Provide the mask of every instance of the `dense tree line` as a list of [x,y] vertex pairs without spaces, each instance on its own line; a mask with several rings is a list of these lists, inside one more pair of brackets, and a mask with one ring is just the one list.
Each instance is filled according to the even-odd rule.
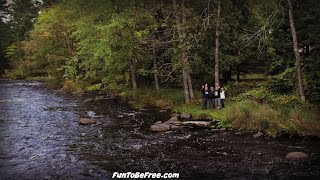
[[61,85],[71,83],[83,84],[89,89],[123,90],[131,87],[134,91],[141,87],[153,85],[157,89],[166,86],[182,87],[186,104],[194,99],[194,89],[198,89],[201,83],[205,82],[217,85],[225,84],[232,80],[232,74],[239,80],[240,74],[256,72],[272,75],[273,79],[269,82],[271,90],[283,93],[293,93],[300,92],[302,101],[306,97],[311,101],[320,102],[320,55],[319,51],[320,43],[319,3],[315,0],[304,1],[300,0],[273,0],[269,1],[259,0],[200,0],[196,1],[182,0],[130,0],[126,1],[114,0],[105,0],[85,1],[79,0],[57,1],[15,0],[10,5],[1,0],[1,53],[0,70],[9,69],[6,73],[7,77],[23,78],[29,76],[46,76],[51,78]]

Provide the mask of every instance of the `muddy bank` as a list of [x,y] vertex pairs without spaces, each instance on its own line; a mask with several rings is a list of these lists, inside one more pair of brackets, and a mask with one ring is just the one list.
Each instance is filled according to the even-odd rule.
[[[127,104],[119,99],[100,96],[76,96],[49,90],[42,83],[29,81],[0,81],[0,179],[110,179],[113,171],[124,172],[130,171],[149,172],[179,172],[182,178],[197,177],[201,178],[234,179],[269,179],[316,178],[320,176],[320,144],[319,140],[296,138],[280,138],[276,139],[260,138],[253,138],[251,134],[241,134],[218,132],[195,128],[182,128],[174,131],[155,133],[149,130],[150,126],[157,121],[167,121],[172,113],[166,112],[159,112],[159,109],[149,108],[137,110],[132,108]],[[307,159],[299,161],[287,160],[286,154],[293,151],[302,151],[310,155]],[[94,111],[94,119],[98,122],[91,125],[79,125],[79,118],[88,118]]]

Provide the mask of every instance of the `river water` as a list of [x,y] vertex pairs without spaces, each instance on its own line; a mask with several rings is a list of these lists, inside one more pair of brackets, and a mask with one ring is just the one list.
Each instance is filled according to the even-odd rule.
[[[170,112],[160,112],[155,108],[149,107],[139,110],[131,108],[127,103],[116,98],[98,97],[93,95],[77,96],[47,89],[42,83],[34,81],[12,81],[0,80],[0,179],[111,179],[113,172],[175,172],[180,173],[180,179],[198,178],[205,179],[302,179],[307,178],[316,179],[320,178],[320,141],[316,139],[290,138],[275,139],[263,138],[253,138],[251,134],[236,135],[232,132],[226,133],[200,129],[191,129],[187,128],[165,133],[153,133],[149,131],[149,126],[157,121],[166,121],[170,116]],[[309,154],[309,159],[301,161],[294,161],[285,159],[286,154],[292,151],[302,151]],[[98,124],[94,125],[83,126],[78,124],[79,118],[86,117],[89,111],[95,112]]]

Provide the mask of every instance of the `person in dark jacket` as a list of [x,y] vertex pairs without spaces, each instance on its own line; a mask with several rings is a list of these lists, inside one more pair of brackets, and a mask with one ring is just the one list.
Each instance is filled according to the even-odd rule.
[[202,85],[202,89],[203,99],[203,103],[202,107],[203,109],[207,109],[207,107],[209,96],[209,91],[207,83],[206,85]]
[[209,97],[208,102],[209,100],[209,106],[212,106],[210,107],[214,109],[215,107],[215,105],[214,96],[215,98],[214,93],[215,90],[213,86],[211,86],[209,92]]

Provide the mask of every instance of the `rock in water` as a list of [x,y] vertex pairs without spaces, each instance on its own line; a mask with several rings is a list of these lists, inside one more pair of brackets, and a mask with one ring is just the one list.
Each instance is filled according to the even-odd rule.
[[163,123],[156,123],[158,124],[154,124],[150,126],[150,130],[154,132],[162,132],[166,131],[170,129],[170,125]]
[[253,135],[254,138],[257,138],[262,136],[264,134],[260,132],[256,133],[258,134]]
[[181,119],[190,119],[191,117],[191,115],[186,113],[182,113],[180,116]]
[[158,121],[153,124],[162,124],[162,122],[160,121]]
[[180,120],[179,122],[178,117],[172,117],[167,121],[163,123],[168,124],[173,124],[180,123]]
[[177,113],[175,113],[170,116],[174,117],[178,117],[181,116]]
[[301,160],[309,158],[307,157],[309,156],[305,153],[301,152],[291,152],[287,154],[286,157],[287,159],[296,160]]
[[184,121],[186,122],[182,122],[181,124],[186,125],[191,125],[201,127],[208,127],[210,124],[210,122],[206,121]]
[[82,118],[79,120],[79,124],[81,125],[85,125],[94,124],[97,122],[95,120],[86,118]]

